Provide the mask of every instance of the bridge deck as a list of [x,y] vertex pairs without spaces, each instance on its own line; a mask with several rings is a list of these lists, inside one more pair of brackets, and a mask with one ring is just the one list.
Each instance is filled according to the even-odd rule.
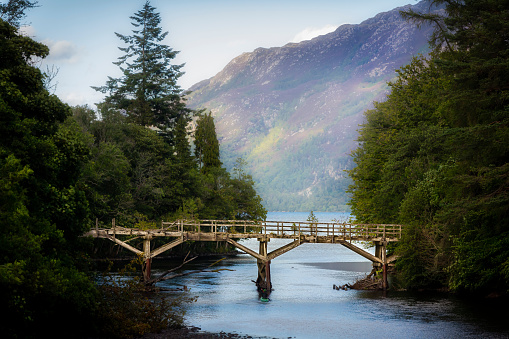
[[393,224],[368,224],[334,223],[289,222],[275,221],[264,221],[260,222],[232,220],[205,220],[201,221],[191,221],[161,222],[161,228],[155,229],[146,229],[126,228],[115,226],[108,228],[98,228],[92,229],[85,235],[97,237],[115,236],[120,235],[150,237],[182,237],[186,240],[201,241],[226,241],[230,239],[243,239],[248,238],[269,239],[274,238],[298,240],[302,242],[325,243],[333,243],[341,241],[368,241],[372,242],[381,241],[397,241],[401,238],[402,226]]

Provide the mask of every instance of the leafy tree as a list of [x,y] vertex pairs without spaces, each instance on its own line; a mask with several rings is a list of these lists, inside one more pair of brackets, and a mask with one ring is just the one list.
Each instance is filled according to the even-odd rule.
[[[80,264],[78,260],[79,236],[87,229],[88,205],[82,188],[78,182],[79,173],[90,153],[77,125],[64,123],[70,112],[69,107],[44,89],[43,74],[30,64],[33,57],[46,57],[49,51],[47,47],[19,34],[17,28],[0,19],[0,113],[0,197],[1,210],[0,227],[0,299],[4,308],[4,316],[0,326],[1,333],[6,337],[42,335],[54,329],[56,319],[78,331],[84,328],[83,324],[88,322],[95,306],[95,288],[91,281],[77,268]],[[70,328],[63,326],[61,333],[65,335]]]
[[110,77],[105,86],[92,88],[107,94],[105,102],[118,110],[124,110],[130,121],[143,126],[156,126],[170,141],[172,137],[172,132],[179,116],[189,117],[192,111],[186,108],[177,80],[183,74],[181,69],[184,65],[173,65],[172,61],[178,53],[168,46],[162,43],[169,32],[162,32],[160,15],[147,0],[142,9],[130,17],[134,28],[131,35],[115,34],[128,46],[119,48],[124,54],[114,63],[121,69],[123,76],[117,79]]

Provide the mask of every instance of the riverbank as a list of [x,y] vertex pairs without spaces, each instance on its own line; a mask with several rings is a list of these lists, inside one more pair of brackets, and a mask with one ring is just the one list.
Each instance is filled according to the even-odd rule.
[[167,329],[159,333],[151,333],[143,336],[139,339],[250,339],[255,337],[245,335],[241,335],[233,333],[227,333],[223,332],[217,333],[201,332],[200,328],[194,327],[185,327],[178,329]]

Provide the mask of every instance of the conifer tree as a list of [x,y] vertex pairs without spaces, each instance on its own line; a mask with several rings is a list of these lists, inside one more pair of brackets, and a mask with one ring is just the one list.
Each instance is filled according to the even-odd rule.
[[183,64],[175,66],[172,62],[178,52],[162,43],[169,32],[162,32],[160,14],[155,11],[155,7],[151,6],[149,1],[146,1],[142,9],[130,17],[134,28],[131,35],[126,35],[115,33],[128,47],[118,47],[124,53],[114,64],[120,67],[123,74],[120,78],[109,78],[105,86],[92,88],[107,95],[105,102],[112,105],[117,109],[125,111],[131,122],[144,126],[155,126],[160,129],[162,134],[172,139],[172,132],[179,116],[188,117],[192,111],[186,108],[180,87],[178,86],[177,81],[183,74],[181,70]]
[[175,142],[174,140],[175,146],[176,159],[178,163],[187,169],[194,168],[196,164],[192,155],[191,151],[191,147],[188,138],[189,134],[187,130],[187,120],[183,117],[179,117],[175,129]]
[[216,134],[214,120],[209,111],[209,114],[202,115],[197,121],[197,125],[195,133],[195,155],[198,161],[200,168],[203,173],[207,173],[213,168],[220,168],[222,164],[220,160],[219,145]]

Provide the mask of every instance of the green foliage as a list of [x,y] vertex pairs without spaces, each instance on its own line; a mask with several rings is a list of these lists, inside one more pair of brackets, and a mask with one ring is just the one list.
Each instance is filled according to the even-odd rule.
[[308,216],[306,220],[309,222],[313,223],[317,223],[318,221],[318,219],[313,212],[314,211],[310,211],[310,214]]
[[160,14],[155,11],[155,7],[151,6],[149,1],[146,1],[142,9],[130,17],[132,21],[133,28],[132,35],[125,35],[114,33],[128,46],[119,48],[124,54],[114,63],[121,69],[123,76],[117,79],[110,77],[105,86],[92,88],[103,93],[109,93],[104,102],[111,105],[116,109],[125,111],[129,121],[142,126],[156,126],[160,131],[171,142],[173,138],[173,133],[178,117],[183,116],[187,118],[193,112],[186,108],[181,94],[181,90],[177,83],[178,78],[183,74],[181,69],[184,65],[175,65],[171,63],[178,52],[172,50],[169,46],[162,43],[169,32],[162,32]]
[[507,108],[509,104],[507,74],[509,69],[507,44],[500,43],[500,37],[508,34],[507,17],[509,13],[499,2],[486,0],[473,2],[435,1],[445,5],[448,16],[439,18],[410,12],[409,17],[422,22],[442,22],[446,28],[436,31],[435,50],[428,58],[420,57],[398,71],[398,78],[390,84],[391,92],[384,103],[376,103],[373,110],[366,112],[366,121],[360,133],[360,146],[353,154],[357,167],[349,172],[354,184],[350,186],[352,211],[360,222],[401,223],[407,225],[405,233],[396,250],[401,257],[397,264],[405,285],[410,288],[420,288],[445,286],[455,291],[484,292],[509,290],[506,267],[509,216],[508,176],[509,170],[508,163],[509,137]]
[[266,213],[254,188],[254,183],[249,176],[232,180],[219,159],[219,144],[212,115],[199,112],[194,137],[194,158],[191,152],[189,125],[195,112],[187,109],[176,81],[182,74],[180,70],[183,65],[170,65],[177,52],[162,43],[167,34],[161,32],[159,15],[147,0],[141,10],[131,17],[134,28],[132,36],[116,35],[129,46],[119,49],[125,53],[116,63],[125,75],[119,79],[110,78],[106,85],[95,89],[104,93],[109,93],[104,102],[98,105],[100,120],[86,107],[76,107],[73,115],[85,132],[93,135],[92,152],[93,159],[86,165],[82,179],[94,215],[102,221],[114,218],[127,225],[133,225],[140,222],[140,218],[149,220],[172,219],[183,216],[192,216],[206,219],[217,218],[263,218]]
[[79,332],[85,329],[85,324],[91,319],[95,305],[95,287],[85,274],[78,269],[81,265],[80,236],[87,228],[89,208],[84,192],[78,181],[80,170],[89,157],[88,142],[75,123],[66,120],[70,112],[69,108],[44,88],[42,72],[31,65],[34,57],[45,57],[48,53],[47,47],[17,33],[17,29],[0,19],[0,46],[1,52],[0,73],[0,108],[1,112],[0,163],[0,229],[0,299],[4,308],[4,316],[0,326],[0,330],[5,337],[24,337],[49,334],[54,328],[56,319],[67,325],[61,327],[61,335],[70,335],[70,327]]
[[[177,296],[158,295],[154,296],[145,291],[145,286],[135,271],[135,266],[141,265],[142,259],[138,258],[120,270],[118,274],[110,273],[102,275],[99,283],[100,297],[98,318],[101,323],[101,335],[113,338],[132,338],[141,336],[147,333],[155,333],[167,328],[181,328],[184,324],[185,308],[189,303],[194,302],[194,299],[182,293]],[[155,297],[157,301],[153,302]]]
[[[150,54],[159,51],[164,62],[156,67],[156,55],[149,57],[152,81],[157,74],[174,74],[170,83],[158,83],[159,89],[150,89],[160,93],[164,90],[171,91],[149,103],[156,115],[150,123],[157,124],[161,128],[147,129],[145,121],[131,122],[136,114],[126,117],[122,102],[108,99],[99,105],[100,115],[85,106],[70,108],[46,90],[42,72],[33,66],[34,60],[47,56],[49,51],[46,46],[19,34],[17,28],[0,19],[0,168],[0,301],[5,308],[0,330],[4,337],[32,337],[53,334],[58,328],[58,336],[70,337],[100,332],[125,337],[182,324],[183,314],[179,298],[158,302],[139,297],[138,286],[105,285],[99,290],[87,274],[88,240],[81,238],[96,216],[102,224],[116,218],[125,225],[143,228],[155,228],[155,221],[176,215],[179,211],[200,217],[227,217],[264,218],[266,213],[248,175],[233,180],[223,168],[210,167],[215,172],[204,174],[199,171],[189,145],[187,127],[190,122],[190,111],[184,107],[175,84],[179,67],[173,68],[166,63],[172,55],[165,46],[151,46]],[[25,8],[33,6],[33,2],[11,1],[0,7],[2,15],[9,14],[15,22]],[[156,27],[159,19],[147,2],[138,19],[145,15]],[[139,113],[138,99],[126,106]],[[165,37],[153,26],[155,40]],[[169,135],[175,131],[175,144]],[[20,6],[15,12],[10,5]],[[164,73],[159,67],[168,68]],[[215,136],[213,123],[211,132]]]
[[36,6],[38,2],[37,1],[19,0],[9,0],[5,3],[0,4],[0,19],[10,24],[15,27],[20,27],[21,23],[21,19],[25,17],[25,11]]
[[195,140],[194,139],[195,151],[195,156],[198,160],[201,171],[206,174],[207,173],[215,168],[220,168],[222,164],[220,160],[219,145],[217,138],[214,121],[210,111],[209,114],[200,115],[196,123]]

